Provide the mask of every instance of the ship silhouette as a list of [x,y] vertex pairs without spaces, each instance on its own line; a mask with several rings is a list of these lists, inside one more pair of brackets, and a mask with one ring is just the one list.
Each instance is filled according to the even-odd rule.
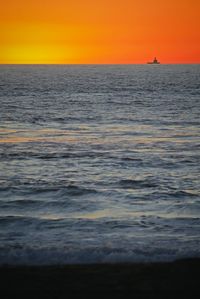
[[147,62],[147,64],[160,64],[160,63],[156,58],[156,56],[152,62]]

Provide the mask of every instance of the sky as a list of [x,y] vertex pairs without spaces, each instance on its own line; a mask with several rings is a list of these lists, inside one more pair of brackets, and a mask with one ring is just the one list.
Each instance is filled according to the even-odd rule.
[[108,64],[145,63],[156,56],[162,63],[200,63],[200,0],[0,0],[0,63],[29,64],[47,63],[76,64],[83,63]]

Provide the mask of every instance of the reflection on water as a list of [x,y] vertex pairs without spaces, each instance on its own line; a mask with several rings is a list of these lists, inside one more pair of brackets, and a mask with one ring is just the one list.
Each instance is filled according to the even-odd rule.
[[199,119],[199,66],[169,66],[161,65],[156,71],[146,66],[62,66],[37,67],[25,66],[1,66],[0,71],[1,88],[0,93],[0,223],[0,263],[59,263],[162,260],[199,255],[200,204],[199,149],[200,124]]

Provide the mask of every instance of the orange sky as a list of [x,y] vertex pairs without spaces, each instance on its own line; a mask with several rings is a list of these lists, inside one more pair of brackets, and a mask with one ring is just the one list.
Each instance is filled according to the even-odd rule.
[[200,0],[0,0],[0,63],[144,63],[156,56],[163,63],[200,63]]

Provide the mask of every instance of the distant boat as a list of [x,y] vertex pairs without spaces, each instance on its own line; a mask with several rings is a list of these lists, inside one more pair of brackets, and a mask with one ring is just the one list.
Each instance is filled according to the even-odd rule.
[[156,56],[152,62],[147,62],[147,64],[160,64],[160,63],[156,58]]

